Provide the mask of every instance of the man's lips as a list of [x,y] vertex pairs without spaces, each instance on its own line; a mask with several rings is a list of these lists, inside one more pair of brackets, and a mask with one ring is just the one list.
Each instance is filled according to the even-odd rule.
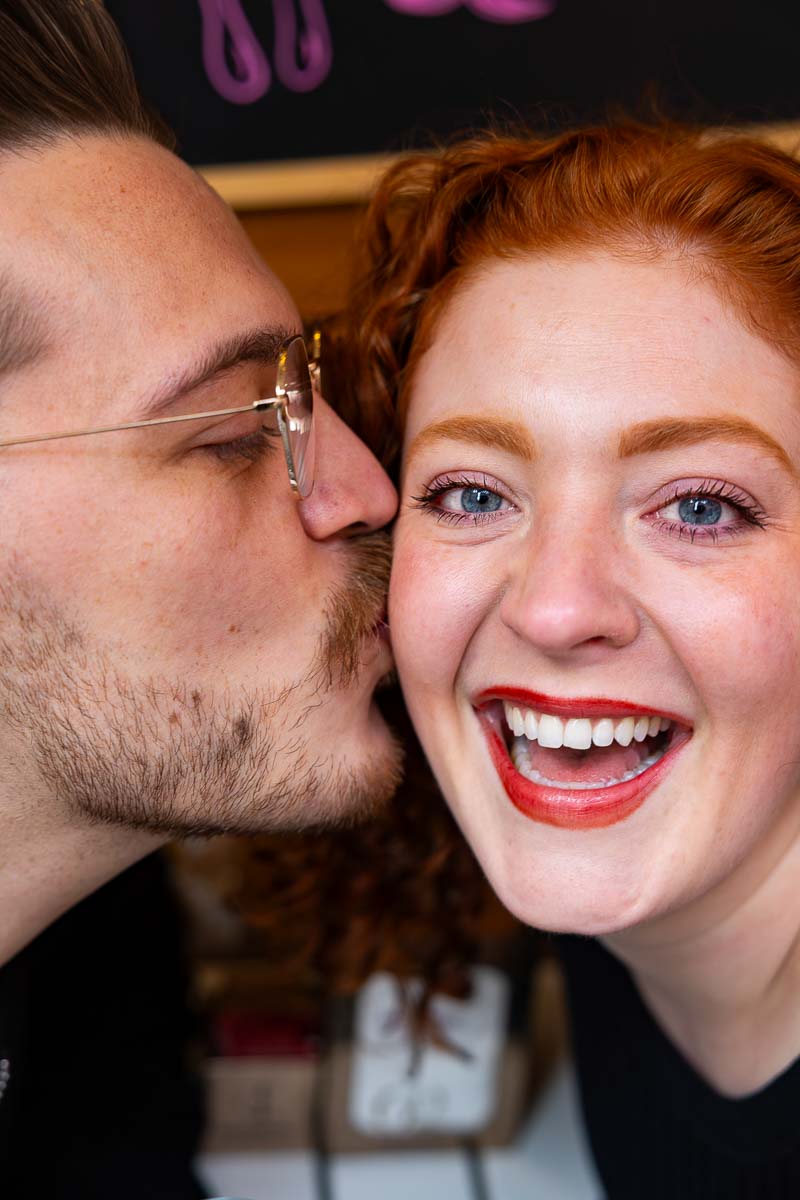
[[[617,700],[592,698],[566,699],[547,696],[524,689],[499,687],[485,690],[476,700],[477,715],[486,739],[491,758],[505,791],[516,808],[531,819],[565,829],[588,829],[605,827],[622,820],[637,810],[671,768],[680,752],[690,739],[692,730],[684,718],[654,708]],[[505,739],[512,737],[502,716],[502,701],[567,719],[661,715],[675,723],[659,759],[633,778],[595,787],[579,783],[573,787],[557,786],[551,781],[537,782],[518,771],[511,758]]]

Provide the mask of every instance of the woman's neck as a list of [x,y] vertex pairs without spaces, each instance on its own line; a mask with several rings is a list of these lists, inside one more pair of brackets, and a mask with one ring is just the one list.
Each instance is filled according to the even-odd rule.
[[[800,1053],[800,829],[792,829],[788,836],[774,837],[715,891],[672,915],[602,938],[607,947],[630,968],[644,1000],[661,1027],[691,1065],[719,1093],[738,1098],[761,1089],[782,1072]],[[800,824],[792,813],[792,824]]]

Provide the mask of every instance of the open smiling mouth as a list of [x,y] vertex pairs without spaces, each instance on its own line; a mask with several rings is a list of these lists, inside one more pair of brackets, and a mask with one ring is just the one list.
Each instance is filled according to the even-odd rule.
[[619,702],[592,699],[567,701],[512,689],[494,689],[478,698],[477,710],[493,762],[505,790],[514,805],[529,818],[564,828],[587,829],[608,826],[633,814],[662,779],[692,735],[691,726],[674,715]]

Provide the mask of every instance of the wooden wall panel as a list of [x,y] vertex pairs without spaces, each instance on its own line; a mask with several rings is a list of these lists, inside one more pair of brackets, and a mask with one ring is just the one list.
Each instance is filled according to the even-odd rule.
[[239,214],[242,225],[258,250],[291,292],[304,320],[332,313],[341,306],[351,271],[352,251],[359,221],[363,211],[361,205],[307,209],[275,210]]

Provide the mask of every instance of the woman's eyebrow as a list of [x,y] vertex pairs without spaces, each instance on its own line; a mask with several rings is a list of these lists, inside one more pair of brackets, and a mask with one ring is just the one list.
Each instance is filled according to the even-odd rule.
[[767,432],[746,419],[731,415],[722,415],[697,418],[684,418],[656,419],[639,423],[629,428],[620,435],[618,451],[621,458],[658,452],[713,439],[748,444],[766,452],[794,477],[798,472],[783,447]]
[[535,444],[526,427],[518,422],[486,414],[482,417],[456,416],[444,419],[427,426],[413,440],[406,455],[406,465],[425,447],[439,440],[453,440],[493,447],[514,455],[526,461],[533,461],[536,456]]

